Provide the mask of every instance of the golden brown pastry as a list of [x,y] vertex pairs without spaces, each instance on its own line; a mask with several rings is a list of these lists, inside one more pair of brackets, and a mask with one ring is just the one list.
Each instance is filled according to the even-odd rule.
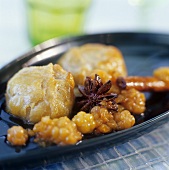
[[79,47],[76,47],[72,48],[59,59],[58,63],[66,70],[72,73],[73,76],[75,80],[76,85],[79,84],[83,84],[86,77],[90,75],[95,69],[97,74],[97,71],[102,70],[109,74],[109,79],[113,78],[114,80],[118,77],[121,76],[125,77],[127,74],[127,72],[125,64],[123,57],[121,53],[116,47],[112,46],[108,46],[101,44],[86,44]]
[[20,117],[30,122],[36,123],[36,122],[40,121],[43,116],[50,116],[50,118],[58,118],[62,116],[68,116],[70,113],[73,106],[74,98],[74,92],[73,94],[74,86],[74,80],[72,74],[62,69],[62,67],[56,64],[49,64],[45,66],[37,66],[27,67],[22,69],[17,73],[8,81],[6,93],[6,108],[7,112]]

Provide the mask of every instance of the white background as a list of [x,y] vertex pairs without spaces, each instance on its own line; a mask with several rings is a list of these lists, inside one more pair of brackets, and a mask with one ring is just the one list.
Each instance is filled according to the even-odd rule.
[[[92,4],[88,12],[86,25],[85,27],[86,33],[93,33],[131,31],[137,31],[165,33],[169,34],[169,0],[93,0]],[[0,68],[14,59],[18,57],[28,51],[32,48],[27,35],[26,16],[26,5],[24,0],[0,0]],[[141,5],[136,5],[136,4],[144,3]]]

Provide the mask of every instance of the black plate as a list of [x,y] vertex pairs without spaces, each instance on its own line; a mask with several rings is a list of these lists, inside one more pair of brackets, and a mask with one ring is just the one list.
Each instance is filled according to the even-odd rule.
[[44,65],[50,62],[55,63],[60,56],[70,48],[74,46],[78,46],[87,43],[100,43],[117,46],[122,52],[126,62],[129,74],[130,75],[152,75],[153,70],[161,66],[169,66],[169,35],[144,33],[108,33],[102,34],[88,35],[61,40],[54,39],[46,42],[33,48],[31,51],[5,66],[0,71],[0,102],[1,106],[0,115],[0,164],[9,164],[16,163],[19,161],[26,162],[24,161],[51,159],[62,154],[67,154],[78,150],[96,146],[105,142],[111,142],[114,144],[118,144],[139,136],[142,134],[147,133],[168,121],[169,117],[169,92],[161,93],[153,93],[155,94],[146,93],[147,101],[147,108],[144,117],[140,116],[136,117],[137,123],[135,126],[129,129],[105,135],[87,139],[76,145],[60,147],[58,146],[52,146],[44,148],[38,146],[30,140],[27,146],[21,148],[15,147],[11,147],[6,141],[6,132],[9,127],[14,124],[18,124],[22,123],[10,117],[4,110],[4,96],[6,85],[6,83],[10,77],[24,66],[37,65]]

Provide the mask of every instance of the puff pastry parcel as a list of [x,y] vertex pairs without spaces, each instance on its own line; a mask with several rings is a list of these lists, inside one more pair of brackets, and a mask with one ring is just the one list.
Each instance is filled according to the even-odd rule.
[[108,46],[101,44],[86,44],[79,47],[74,47],[72,48],[59,59],[58,63],[66,70],[72,73],[73,76],[76,84],[83,84],[86,77],[90,75],[95,70],[97,70],[96,73],[100,70],[104,71],[108,74],[110,79],[115,79],[120,76],[124,76],[123,77],[127,75],[127,72],[125,62],[121,53],[116,47],[112,46]]
[[49,116],[52,118],[57,118],[63,116],[68,116],[71,112],[73,106],[74,98],[74,92],[73,94],[74,86],[74,79],[70,73],[62,69],[62,67],[56,64],[49,64],[45,66],[35,66],[27,67],[22,69],[18,72],[8,81],[6,93],[6,108],[7,112],[24,119],[29,122],[35,123],[41,120],[42,116]]

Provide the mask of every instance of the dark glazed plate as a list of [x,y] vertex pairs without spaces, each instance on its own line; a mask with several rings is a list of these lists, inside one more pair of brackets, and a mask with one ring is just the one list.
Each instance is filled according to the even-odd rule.
[[52,159],[52,157],[56,157],[62,154],[66,154],[80,150],[100,145],[106,142],[111,142],[114,144],[118,144],[141,135],[142,134],[147,133],[168,121],[169,117],[169,92],[157,93],[146,93],[147,101],[147,108],[144,116],[140,116],[136,117],[137,122],[135,126],[129,129],[105,135],[87,139],[76,145],[60,147],[58,146],[52,146],[44,148],[38,146],[30,140],[26,146],[21,148],[15,147],[11,147],[6,141],[6,134],[9,127],[16,124],[21,124],[23,123],[13,118],[4,111],[4,96],[6,85],[6,83],[10,77],[24,66],[37,65],[44,65],[50,62],[55,63],[60,56],[73,46],[79,46],[86,43],[100,43],[117,46],[122,52],[127,66],[129,75],[140,75],[145,76],[152,75],[153,70],[161,66],[169,66],[169,35],[144,33],[108,33],[104,34],[100,34],[80,36],[62,40],[53,39],[35,47],[31,51],[8,64],[0,70],[0,119],[0,165],[5,164],[12,164],[20,161],[24,162],[34,160]]

